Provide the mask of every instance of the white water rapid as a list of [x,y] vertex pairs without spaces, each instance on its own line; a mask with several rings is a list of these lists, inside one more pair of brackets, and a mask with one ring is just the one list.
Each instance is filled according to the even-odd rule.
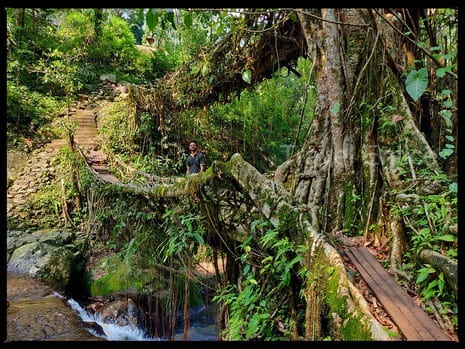
[[[122,326],[117,324],[108,323],[104,323],[101,316],[90,313],[80,306],[78,302],[71,298],[70,298],[65,302],[73,309],[77,312],[79,317],[85,322],[94,322],[102,328],[105,335],[102,335],[91,329],[87,328],[90,333],[97,337],[103,338],[110,341],[161,341],[162,339],[153,338],[148,336],[145,330],[131,325]],[[54,292],[55,295],[63,299],[64,297],[56,292]]]

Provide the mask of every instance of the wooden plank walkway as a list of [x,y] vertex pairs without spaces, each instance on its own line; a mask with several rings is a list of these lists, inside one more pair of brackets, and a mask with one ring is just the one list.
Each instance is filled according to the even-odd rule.
[[427,314],[421,307],[416,304],[413,300],[401,287],[396,281],[385,269],[370,252],[366,247],[351,247],[345,250],[347,256],[354,264],[361,275],[391,318],[403,335],[407,341],[453,341]]

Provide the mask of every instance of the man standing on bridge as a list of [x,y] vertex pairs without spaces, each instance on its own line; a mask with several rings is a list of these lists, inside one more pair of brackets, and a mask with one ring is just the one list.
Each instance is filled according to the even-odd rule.
[[197,151],[197,145],[196,141],[192,140],[189,144],[189,148],[190,154],[187,159],[187,164],[186,175],[192,174],[205,171],[205,159],[203,154],[202,153]]

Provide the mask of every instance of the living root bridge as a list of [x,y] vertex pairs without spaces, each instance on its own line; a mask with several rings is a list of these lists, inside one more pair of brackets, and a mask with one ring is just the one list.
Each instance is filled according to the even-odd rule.
[[172,183],[141,187],[133,185],[107,182],[109,185],[116,186],[133,194],[138,194],[151,199],[176,198],[195,195],[201,197],[200,192],[204,186],[219,190],[232,182],[245,194],[249,196],[260,211],[279,231],[284,223],[289,238],[307,247],[307,251],[300,261],[307,269],[305,288],[307,306],[306,313],[305,340],[318,340],[323,308],[331,328],[332,339],[341,340],[389,340],[390,338],[370,312],[368,305],[359,290],[348,280],[341,256],[327,240],[326,236],[318,232],[308,221],[306,212],[308,208],[296,205],[290,195],[283,186],[268,179],[242,158],[240,154],[234,154],[228,162],[216,162],[205,172],[183,178],[175,178]]

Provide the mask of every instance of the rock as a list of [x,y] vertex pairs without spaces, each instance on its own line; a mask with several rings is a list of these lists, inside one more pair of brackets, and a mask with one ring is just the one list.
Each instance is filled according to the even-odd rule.
[[45,231],[39,230],[32,233],[24,232],[20,235],[15,231],[7,233],[8,238],[7,242],[9,255],[7,269],[11,272],[26,274],[33,277],[39,278],[50,283],[58,288],[66,288],[69,283],[73,282],[72,277],[76,272],[82,258],[81,251],[80,242],[76,240],[74,232],[54,230]]
[[63,246],[70,243],[75,240],[75,235],[73,232],[67,231],[53,230],[49,230],[51,231],[46,231],[41,234],[39,238],[39,241],[52,246]]
[[91,321],[83,321],[82,323],[84,328],[86,328],[90,330],[94,333],[99,336],[106,336],[106,334],[103,329],[98,323]]
[[92,303],[91,303],[86,306],[86,310],[90,313],[94,314],[100,312],[102,309],[103,308],[103,304],[100,302],[94,302]]
[[14,272],[23,274],[27,274],[33,277],[38,277],[38,271],[47,263],[48,259],[47,252],[45,248],[41,243],[37,242],[31,242],[33,243],[28,243],[14,250],[12,255],[8,262],[7,271]]
[[5,312],[6,342],[11,342],[50,341],[69,343],[73,341],[103,341],[104,339],[93,335],[83,327],[82,323],[75,310],[68,306],[60,297],[53,293],[53,290],[48,285],[28,276],[19,274],[7,273],[7,295],[10,305]]
[[89,95],[78,93],[77,95],[79,98],[81,102],[83,102],[87,101],[89,97],[87,96]]
[[120,93],[120,94],[124,93],[128,93],[128,87],[126,85],[122,85],[120,84],[116,87],[116,91]]
[[144,327],[144,320],[143,311],[139,307],[133,300],[129,298],[128,300],[116,300],[106,305],[98,311],[102,318],[104,323],[112,323],[117,324],[121,326],[131,325],[137,327]]
[[100,81],[108,81],[112,83],[116,83],[116,75],[114,74],[102,74],[100,77]]

